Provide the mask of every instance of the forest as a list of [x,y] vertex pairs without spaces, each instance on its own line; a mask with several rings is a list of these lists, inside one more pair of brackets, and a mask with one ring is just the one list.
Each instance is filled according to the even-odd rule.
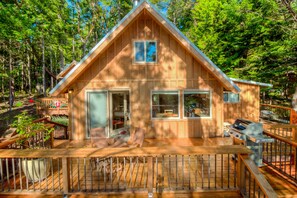
[[[230,77],[274,84],[272,89],[262,90],[266,97],[284,103],[288,104],[297,86],[297,0],[291,0],[162,0],[150,0],[153,4],[223,71]],[[133,0],[1,0],[0,5],[0,77],[1,101],[6,101],[12,107],[15,96],[21,93],[48,95],[49,90],[58,82],[57,75],[74,60],[78,61],[88,53],[112,27],[116,25],[133,7]]]

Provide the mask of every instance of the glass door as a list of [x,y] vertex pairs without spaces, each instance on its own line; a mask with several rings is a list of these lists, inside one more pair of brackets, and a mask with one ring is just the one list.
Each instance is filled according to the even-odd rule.
[[110,111],[111,119],[111,128],[114,132],[114,130],[123,128],[129,125],[130,115],[130,105],[129,92],[127,91],[122,91],[118,92],[112,92],[110,93],[111,105],[111,113]]
[[87,120],[87,124],[88,128],[86,136],[88,139],[90,136],[90,130],[94,128],[103,128],[102,132],[104,136],[107,136],[108,127],[108,112],[107,95],[108,95],[106,91],[97,92],[93,91],[94,92],[87,92],[87,113],[88,111]]

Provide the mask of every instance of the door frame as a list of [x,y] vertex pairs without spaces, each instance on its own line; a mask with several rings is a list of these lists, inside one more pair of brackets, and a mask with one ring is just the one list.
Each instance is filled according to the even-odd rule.
[[[113,112],[113,97],[112,99],[113,94],[122,93],[126,93],[124,94],[128,95],[129,101],[128,99],[129,103],[129,104],[127,103],[126,105],[129,107],[126,107],[126,112],[129,112],[130,115],[131,111],[131,107],[130,96],[130,91],[126,90],[113,90],[109,91],[109,116],[110,114],[109,119],[109,131],[110,133],[116,130],[120,130],[122,128],[117,129],[113,129],[113,115],[114,117]],[[125,106],[124,108],[124,124],[125,122],[125,118],[126,120],[125,115]],[[126,126],[122,127],[125,128],[125,127]],[[125,105],[125,103],[123,104]]]
[[89,121],[88,98],[88,93],[92,92],[95,93],[101,93],[103,92],[107,94],[107,112],[106,112],[108,123],[106,128],[105,131],[107,135],[107,137],[110,137],[111,132],[113,132],[112,125],[111,113],[112,109],[111,106],[112,108],[112,93],[114,93],[127,92],[129,97],[129,108],[128,108],[130,116],[129,116],[131,121],[131,92],[130,88],[113,88],[111,89],[94,89],[86,90],[85,93],[85,110],[86,114],[85,123],[86,123],[85,136],[86,139],[90,139],[88,132],[89,128]]

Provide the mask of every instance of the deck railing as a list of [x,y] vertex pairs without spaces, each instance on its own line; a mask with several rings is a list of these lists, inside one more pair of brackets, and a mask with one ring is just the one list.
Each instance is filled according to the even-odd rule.
[[261,108],[260,117],[264,119],[280,122],[288,124],[297,124],[297,112],[293,109],[289,107],[280,106],[276,105],[265,104],[261,104]]
[[272,188],[265,178],[259,171],[258,167],[255,165],[254,161],[249,158],[248,156],[240,155],[239,158],[239,171],[238,171],[240,175],[239,178],[240,178],[239,185],[240,192],[243,197],[267,197],[271,198],[273,197],[277,197],[277,196]]
[[275,125],[270,127],[271,128],[264,132],[264,134],[275,139],[274,143],[267,143],[263,144],[263,162],[278,171],[285,176],[289,178],[297,185],[297,125]]
[[51,115],[68,115],[68,99],[66,98],[41,98],[37,100],[36,101],[36,110],[38,115],[44,115],[42,116]]
[[[2,160],[0,167],[1,179],[0,194],[13,193],[35,192],[64,194],[65,195],[75,193],[100,193],[147,192],[150,197],[154,194],[169,191],[184,191],[188,192],[201,191],[232,191],[241,192],[243,196],[252,197],[276,197],[276,195],[271,187],[266,180],[261,177],[260,173],[255,170],[255,166],[247,157],[250,152],[245,146],[236,145],[234,146],[192,147],[154,147],[132,148],[114,148],[98,149],[94,148],[35,150],[20,150],[4,149],[0,150],[0,157]],[[46,171],[39,168],[43,163],[43,158],[48,159],[46,165],[49,172],[43,174],[47,177],[42,179],[36,178],[35,182],[31,182],[24,174],[32,170],[40,174]],[[35,166],[28,168],[23,168],[32,159],[39,159]]]

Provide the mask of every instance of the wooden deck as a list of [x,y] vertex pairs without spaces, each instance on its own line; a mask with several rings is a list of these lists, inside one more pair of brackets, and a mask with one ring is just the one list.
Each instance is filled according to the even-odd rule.
[[[209,138],[205,139],[195,138],[164,139],[145,139],[143,146],[146,147],[179,146],[204,146],[227,145],[232,145],[232,139],[227,137],[222,138]],[[264,166],[259,169],[274,189],[278,195],[278,197],[297,197],[297,187],[284,178],[279,174],[268,167]],[[59,140],[55,140],[55,148],[74,148],[89,147],[91,142],[87,141],[79,141]],[[171,171],[173,173],[165,172],[164,179],[165,185],[174,186],[176,183],[177,178],[183,178],[178,174],[182,173],[174,174],[177,172]],[[214,184],[214,180],[208,181],[203,182],[205,183],[199,183],[195,184],[195,177],[193,177],[195,170],[196,169],[190,168],[191,172],[187,172],[190,176],[186,178],[192,182],[190,185],[195,185],[199,186],[208,185],[212,188]],[[134,179],[126,181],[132,182],[136,182],[142,185],[145,185],[142,182],[146,180],[143,178],[135,178],[131,177]],[[135,175],[137,170],[139,176],[139,171],[143,171],[145,167],[140,163],[134,167]],[[176,164],[171,163],[170,166],[170,170],[175,170]],[[118,185],[117,180],[115,180],[107,185]],[[117,178],[122,178],[125,173],[121,172]],[[234,183],[233,178],[229,178],[232,185],[233,181]],[[127,170],[131,168],[128,162]],[[196,160],[190,159],[191,162],[195,162]],[[169,168],[169,162],[165,165]],[[180,160],[178,166],[181,166],[181,161]],[[162,167],[158,167],[159,170]],[[126,172],[126,177],[128,173],[130,173]],[[218,184],[221,181],[217,181]],[[207,171],[205,174],[208,175]],[[177,182],[182,182],[181,180]],[[187,188],[187,186],[184,187]],[[167,195],[170,196],[170,194]]]

